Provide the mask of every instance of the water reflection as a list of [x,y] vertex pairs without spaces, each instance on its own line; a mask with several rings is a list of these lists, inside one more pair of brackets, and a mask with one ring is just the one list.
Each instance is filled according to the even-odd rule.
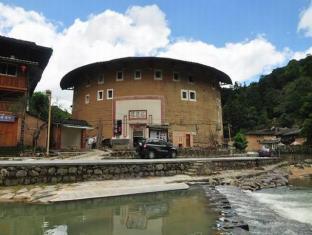
[[211,234],[215,219],[215,215],[209,207],[206,199],[200,188],[193,188],[186,191],[181,191],[134,196],[82,201],[78,202],[60,203],[52,205],[0,204],[0,234],[9,235],[29,234],[32,235],[42,234],[47,235],[95,235],[99,234],[112,235],[138,235],[142,234],[155,235],[170,235],[175,234],[184,235],[198,235]]

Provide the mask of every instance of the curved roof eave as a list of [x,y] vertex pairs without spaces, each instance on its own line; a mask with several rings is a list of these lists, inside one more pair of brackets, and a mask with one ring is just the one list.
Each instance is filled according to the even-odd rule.
[[119,63],[121,63],[130,62],[135,60],[144,61],[149,61],[153,62],[158,61],[164,61],[166,60],[171,61],[177,63],[192,65],[197,68],[200,69],[208,71],[212,71],[215,73],[216,77],[215,77],[218,81],[223,83],[226,84],[232,84],[232,80],[231,79],[228,75],[221,71],[213,67],[212,67],[198,63],[174,59],[170,58],[158,57],[123,57],[125,58],[120,58],[107,61],[91,63],[91,64],[84,65],[73,70],[67,73],[61,80],[60,85],[63,90],[66,89],[70,88],[74,86],[76,76],[85,70],[90,70],[101,66],[105,64],[106,65],[115,65]]

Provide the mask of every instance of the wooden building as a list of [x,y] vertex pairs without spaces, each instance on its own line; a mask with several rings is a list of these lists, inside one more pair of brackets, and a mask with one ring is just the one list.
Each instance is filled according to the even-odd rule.
[[51,148],[57,150],[76,150],[83,149],[87,147],[86,144],[87,139],[86,130],[92,130],[93,128],[86,121],[82,120],[68,119],[63,120],[54,122],[52,126],[51,137]]
[[37,84],[40,80],[43,72],[49,60],[53,50],[50,48],[39,46],[32,42],[31,42],[0,36],[0,147],[15,147],[19,145],[23,146],[25,142],[25,128],[26,112],[28,100],[32,94]]
[[270,128],[272,129],[268,129],[254,130],[246,132],[246,138],[248,142],[247,151],[256,151],[260,150],[262,146],[264,146],[273,150],[277,149],[280,144],[286,145],[297,144],[302,144],[305,142],[305,138],[302,138],[300,134],[301,133],[301,129],[297,128]]
[[107,138],[128,140],[130,145],[138,139],[143,138],[157,138],[166,139],[178,146],[185,147],[199,146],[206,147],[216,141],[222,143],[223,139],[222,116],[220,89],[220,84],[232,84],[229,76],[215,68],[196,63],[166,58],[152,57],[127,57],[104,62],[89,64],[75,69],[64,76],[61,81],[61,89],[73,89],[73,95],[72,118],[85,120],[95,128],[86,134]]

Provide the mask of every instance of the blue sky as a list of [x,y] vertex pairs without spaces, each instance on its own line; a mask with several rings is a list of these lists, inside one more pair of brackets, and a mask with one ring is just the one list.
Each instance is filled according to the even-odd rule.
[[76,18],[85,19],[91,14],[96,14],[106,9],[110,9],[120,12],[125,12],[130,6],[137,5],[145,6],[143,5],[157,4],[160,8],[166,14],[169,25],[172,30],[171,38],[174,39],[182,37],[197,39],[210,42],[215,45],[220,46],[227,42],[235,42],[254,37],[257,35],[263,35],[279,49],[286,47],[296,50],[304,50],[311,45],[311,39],[305,37],[296,31],[300,13],[309,6],[311,0],[206,0],[198,0],[194,1],[188,0],[171,0],[151,1],[147,0],[133,1],[111,0],[100,1],[96,0],[81,1],[73,0],[68,0],[64,1],[60,0],[49,1],[27,0],[5,0],[4,3],[17,5],[29,10],[34,10],[42,13],[49,19],[61,22],[66,26],[71,25]]
[[269,73],[276,67],[284,66],[290,60],[304,58],[308,53],[312,53],[312,0],[177,0],[165,0],[151,1],[135,0],[131,1],[119,0],[90,0],[86,1],[74,0],[56,0],[52,1],[36,0],[0,0],[0,34],[8,36],[36,42],[41,45],[52,47],[54,52],[39,84],[37,90],[50,88],[60,102],[67,106],[71,104],[71,93],[61,91],[59,87],[59,81],[69,71],[84,64],[127,56],[161,56],[193,61],[209,65],[221,70],[230,75],[233,81],[249,82],[258,80],[260,75]]

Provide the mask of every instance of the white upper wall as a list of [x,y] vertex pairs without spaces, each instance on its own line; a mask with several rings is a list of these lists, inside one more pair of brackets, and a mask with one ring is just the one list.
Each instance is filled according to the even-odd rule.
[[[159,99],[129,99],[125,100],[116,100],[115,116],[115,120],[119,120],[117,119],[123,120],[123,118],[126,114],[129,123],[148,123],[149,121],[149,115],[152,115],[152,123],[155,124],[161,124],[161,112],[162,114],[161,105],[161,100]],[[145,120],[129,120],[129,111],[132,110],[146,110],[147,112],[147,116]]]

